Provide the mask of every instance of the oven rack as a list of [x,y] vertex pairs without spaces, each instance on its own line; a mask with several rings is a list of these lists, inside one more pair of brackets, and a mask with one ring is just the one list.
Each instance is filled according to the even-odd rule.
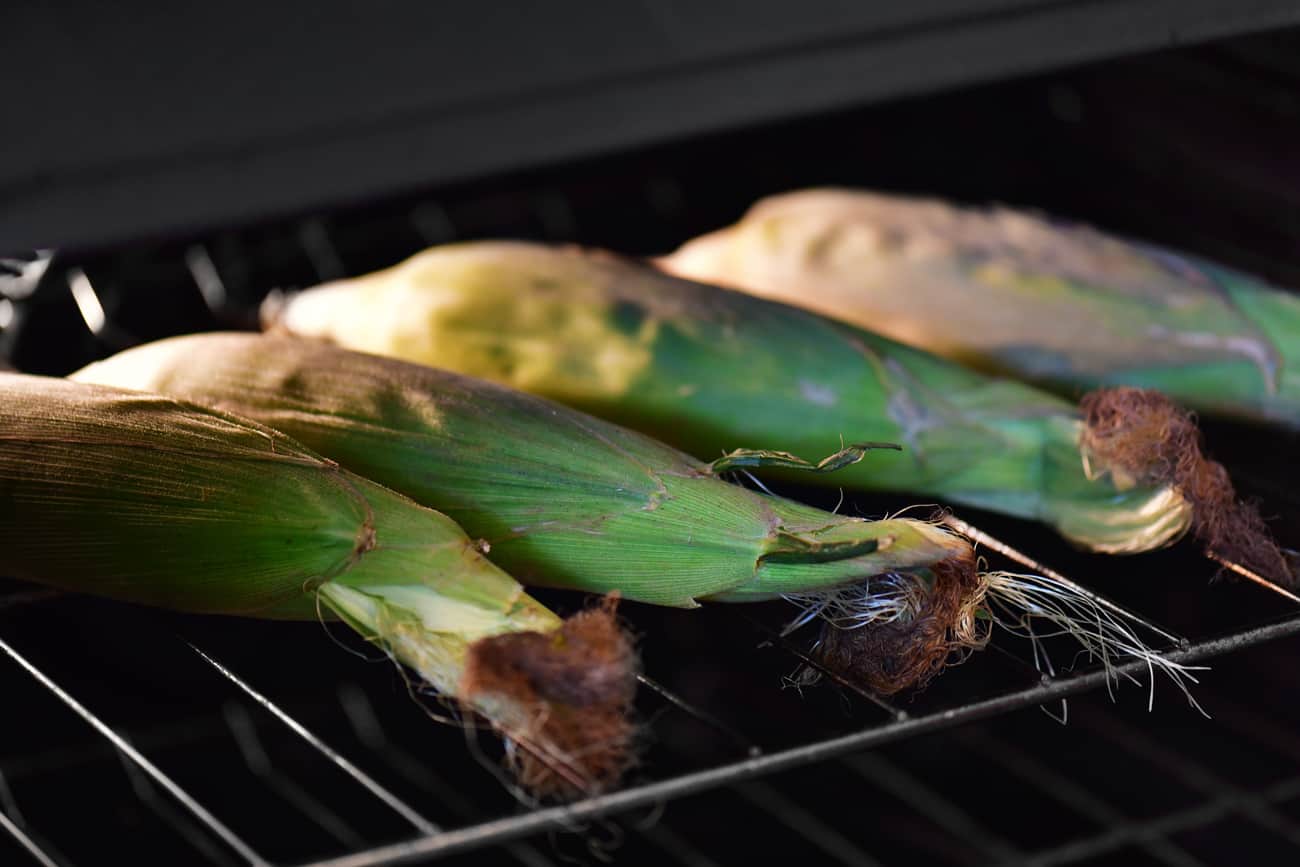
[[[0,611],[0,649],[12,664],[7,678],[28,677],[52,694],[121,757],[135,797],[186,840],[195,853],[214,863],[355,867],[405,863],[489,851],[518,863],[554,863],[546,833],[616,828],[683,863],[715,864],[673,829],[671,819],[641,829],[630,811],[672,809],[674,802],[722,789],[767,816],[777,817],[845,863],[874,863],[865,849],[800,807],[763,777],[840,761],[851,768],[873,767],[870,778],[892,795],[911,799],[953,836],[969,825],[960,806],[946,801],[937,811],[919,778],[882,757],[879,749],[1040,705],[1055,710],[1057,702],[1104,688],[1106,674],[1096,667],[1057,676],[1040,673],[1024,646],[998,639],[981,660],[949,673],[922,695],[888,701],[846,681],[823,688],[861,707],[851,727],[820,737],[761,748],[725,708],[706,706],[657,681],[668,679],[648,662],[643,691],[646,719],[682,713],[732,747],[730,760],[697,762],[695,767],[565,807],[536,805],[495,815],[463,810],[453,821],[432,821],[421,798],[397,794],[365,768],[393,764],[373,701],[352,683],[338,687],[332,715],[348,717],[356,744],[349,752],[314,734],[313,721],[292,713],[244,667],[221,662],[227,651],[210,651],[210,641],[159,634],[169,653],[193,656],[237,688],[237,694],[220,705],[218,735],[234,739],[246,770],[337,843],[332,853],[314,858],[278,858],[265,855],[189,785],[178,783],[129,738],[60,685],[65,678],[50,674],[7,638],[5,627],[18,615],[57,619],[68,599],[24,590],[9,596]],[[18,269],[27,281],[9,295],[38,310],[67,308],[84,338],[101,353],[138,339],[119,295],[128,283],[113,283],[107,292],[92,281],[93,266],[68,265],[43,253]],[[1164,642],[1170,658],[1191,664],[1300,634],[1300,617],[1285,600],[1247,586],[1197,588],[1196,594],[1229,592],[1248,599],[1231,628],[1190,638],[1162,626],[1169,612],[1135,615],[1154,642]],[[1298,781],[1284,779],[1262,794],[1216,791],[1202,804],[1034,854],[991,842],[985,848],[1006,863],[1075,863],[1082,854],[1133,841],[1153,846],[1174,830],[1185,831],[1235,812],[1262,809],[1300,794]],[[279,737],[297,738],[315,753],[314,762],[343,769],[354,798],[370,800],[394,814],[405,829],[380,842],[353,828],[305,787],[276,770],[272,751],[260,743],[279,727]],[[781,639],[772,622],[729,610],[707,613],[711,623],[730,622],[779,660],[765,665],[770,677],[754,705],[781,694],[780,675],[808,661],[796,641]],[[61,853],[57,834],[25,819],[28,813],[8,785],[0,785],[0,824],[38,864],[82,864]],[[219,318],[233,296],[204,244],[191,244],[183,252],[188,284],[167,286]],[[343,275],[342,259],[321,219],[299,224],[294,237],[322,280]],[[430,224],[455,235],[447,213],[434,203],[424,203],[408,212],[415,232],[428,239]],[[567,227],[562,200],[543,200],[533,213],[548,213],[558,233]],[[1207,578],[1212,569],[1184,553],[1173,562]],[[431,760],[402,746],[403,764]],[[1141,704],[1146,697],[1125,688],[1119,700]],[[1279,819],[1288,839],[1300,842],[1300,831]],[[963,692],[963,681],[974,668],[974,696]],[[0,783],[15,774],[0,758]],[[996,740],[993,730],[969,734],[963,736]],[[441,779],[423,792],[452,790]],[[422,774],[408,765],[401,774]],[[1099,558],[1084,558],[1091,570]],[[1131,610],[1128,601],[1110,603]]]
[[[965,726],[963,737],[980,743],[1051,796],[1077,799],[1076,809],[1120,815],[1086,793],[1061,792],[1062,775],[998,739],[995,726],[971,730],[971,723],[1104,689],[1107,675],[1098,668],[1056,676],[1042,674],[1006,647],[990,654],[1018,675],[1019,684],[973,700],[952,702],[944,695],[915,711],[844,685],[877,712],[876,722],[830,737],[766,752],[653,680],[661,706],[684,708],[701,723],[739,741],[738,758],[563,806],[549,806],[468,822],[436,822],[426,817],[428,799],[457,801],[454,787],[430,768],[436,760],[388,742],[373,699],[352,682],[340,685],[328,710],[313,706],[310,716],[344,716],[354,731],[359,749],[339,750],[315,733],[313,719],[300,719],[200,645],[183,636],[157,636],[170,653],[189,654],[236,687],[237,697],[222,704],[221,723],[180,737],[181,745],[195,750],[212,737],[232,738],[253,777],[327,833],[349,823],[277,767],[273,740],[296,739],[314,754],[316,764],[343,770],[350,799],[367,799],[401,819],[408,830],[393,840],[308,860],[268,858],[218,815],[192,785],[181,785],[149,755],[166,752],[171,737],[146,732],[137,738],[119,732],[5,637],[16,616],[60,617],[58,594],[14,592],[3,597],[0,621],[0,653],[9,664],[0,683],[9,684],[18,673],[38,684],[93,731],[101,752],[117,750],[133,797],[189,843],[195,863],[345,867],[414,863],[465,853],[493,854],[513,863],[554,864],[543,835],[552,831],[589,832],[612,820],[659,850],[676,850],[675,864],[715,864],[672,830],[673,802],[725,787],[772,819],[783,821],[842,863],[875,863],[863,849],[814,817],[803,816],[787,796],[762,777],[839,761],[870,783],[909,803],[956,837],[979,828],[958,805],[930,793],[922,779],[878,752],[887,745]],[[1300,826],[1273,814],[1269,804],[1300,800],[1300,775],[1285,777],[1262,791],[1248,792],[1212,782],[1213,773],[1196,769],[1195,760],[1175,754],[1169,761],[1205,790],[1204,802],[1141,822],[1116,822],[1094,836],[1032,854],[996,841],[996,831],[981,845],[1007,864],[1068,864],[1126,842],[1148,844],[1240,811],[1300,846]],[[26,763],[0,760],[0,825],[38,865],[114,863],[73,860],[60,852],[56,829],[30,821],[14,791],[25,775],[42,772],[41,759],[27,756]],[[1300,613],[1214,638],[1179,642],[1167,655],[1188,665],[1300,635]],[[423,780],[423,800],[398,795],[364,768],[382,767]],[[1265,733],[1256,737],[1300,756],[1281,724],[1254,719]],[[750,623],[777,645],[787,667],[804,659],[795,645],[780,645],[761,624]],[[643,826],[632,811],[667,809],[667,817]],[[1141,691],[1122,690],[1120,701],[1143,703]],[[1129,662],[1119,670],[1140,675],[1141,663]],[[1084,729],[1115,724],[1097,716]],[[74,756],[67,761],[76,768],[87,758]],[[342,841],[355,833],[332,831]]]

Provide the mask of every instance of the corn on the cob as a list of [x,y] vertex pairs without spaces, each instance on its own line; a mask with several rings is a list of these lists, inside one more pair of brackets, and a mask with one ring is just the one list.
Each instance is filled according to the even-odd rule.
[[1254,277],[1177,252],[1108,236],[1088,227],[1065,225],[1021,210],[959,208],[939,201],[830,189],[796,192],[759,201],[738,224],[687,243],[660,264],[681,276],[729,285],[822,312],[974,366],[1072,392],[1081,387],[1126,385],[1157,389],[1199,411],[1300,426],[1300,299]]
[[[830,620],[822,642],[824,656],[851,668],[876,689],[889,693],[925,680],[940,669],[951,653],[982,646],[989,624],[977,615],[996,608],[998,594],[1020,593],[1025,582],[1006,575],[979,576],[968,543],[936,526],[906,519],[872,521],[840,516],[722,482],[713,476],[721,469],[764,463],[799,464],[791,455],[739,451],[708,465],[634,432],[532,396],[448,372],[338,349],[319,342],[240,335],[209,335],[173,339],[127,351],[75,374],[78,379],[158,391],[216,405],[273,424],[346,466],[441,510],[489,543],[492,558],[526,582],[601,591],[658,604],[693,607],[700,600],[743,602],[786,596]],[[1063,628],[1079,630],[1088,649],[1117,646],[1143,654],[1135,639],[1053,607],[1050,614]]]
[[[825,453],[847,438],[892,441],[906,446],[821,479],[832,484],[937,495],[952,501],[1045,521],[1078,544],[1104,552],[1129,553],[1165,546],[1196,521],[1222,555],[1279,579],[1290,573],[1250,511],[1238,508],[1219,466],[1200,459],[1194,431],[1173,408],[1127,392],[1101,393],[1085,419],[1066,401],[1015,382],[990,378],[918,350],[820,316],[738,293],[672,278],[612,257],[517,243],[477,243],[435,248],[389,270],[299,293],[273,314],[280,328],[349,346],[457,369],[548,396],[649,432],[703,456],[742,442],[806,454]],[[1178,455],[1149,454],[1149,445],[1167,442],[1185,447]],[[1179,430],[1179,437],[1159,437],[1161,424]]]
[[[184,611],[281,619],[315,619],[330,611],[419,674],[439,692],[486,717],[513,744],[524,783],[542,792],[584,792],[613,782],[626,764],[632,731],[627,716],[635,672],[629,647],[612,618],[585,612],[565,622],[531,598],[516,581],[493,564],[451,519],[339,467],[279,432],[232,415],[158,396],[40,377],[0,373],[0,573],[69,590]],[[499,673],[525,649],[530,659],[548,659],[559,679],[600,685],[579,701]],[[570,645],[603,635],[603,658],[596,662]],[[599,742],[584,744],[593,717],[599,722]]]

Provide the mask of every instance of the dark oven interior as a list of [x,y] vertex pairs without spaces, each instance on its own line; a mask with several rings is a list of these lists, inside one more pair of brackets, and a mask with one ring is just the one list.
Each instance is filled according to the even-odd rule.
[[[1208,719],[1164,681],[1147,690],[1126,683],[1109,694],[1094,668],[1041,675],[1024,645],[1005,638],[920,692],[883,701],[851,683],[829,682],[799,692],[784,681],[799,665],[804,639],[776,634],[789,610],[775,603],[748,610],[670,611],[628,606],[649,679],[638,702],[647,737],[642,762],[621,792],[566,812],[516,799],[493,771],[500,759],[487,739],[431,720],[394,667],[345,634],[322,626],[186,617],[0,583],[0,688],[5,696],[0,778],[0,863],[381,864],[440,855],[467,863],[765,864],[779,852],[825,864],[1292,864],[1300,852],[1299,613],[1289,601],[1242,582],[1213,581],[1215,569],[1187,546],[1124,560],[1081,555],[1039,528],[967,510],[962,515],[1146,618],[1178,640],[1151,639],[1208,666],[1194,692]],[[0,351],[19,370],[60,375],[132,343],[201,329],[253,327],[257,303],[269,292],[378,269],[435,242],[484,237],[537,238],[650,255],[733,219],[754,199],[786,188],[835,183],[1037,207],[1188,249],[1300,287],[1300,31],[1282,30],[673,142],[406,194],[376,202],[109,246],[15,255],[0,287]],[[1207,440],[1246,494],[1258,498],[1283,543],[1300,542],[1296,439],[1280,432],[1208,425]],[[846,508],[873,515],[903,505],[898,499],[848,496]],[[782,491],[832,506],[824,494],[787,487]],[[569,610],[580,602],[557,594],[547,599]]]

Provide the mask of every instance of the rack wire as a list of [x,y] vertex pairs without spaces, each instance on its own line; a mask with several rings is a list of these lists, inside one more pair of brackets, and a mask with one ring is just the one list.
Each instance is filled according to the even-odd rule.
[[[710,867],[778,846],[803,846],[825,862],[1044,865],[1135,863],[1196,866],[1227,839],[1244,861],[1251,845],[1272,856],[1300,848],[1300,751],[1287,725],[1300,723],[1290,705],[1260,710],[1235,684],[1267,696],[1294,686],[1264,646],[1300,647],[1300,610],[1244,584],[1203,587],[1214,569],[1187,552],[1159,554],[1125,566],[1067,551],[1044,533],[990,516],[966,516],[1103,590],[1102,598],[1142,616],[1151,639],[1179,663],[1216,662],[1196,694],[1215,719],[1208,723],[1168,690],[1153,715],[1139,692],[1124,687],[1110,705],[1100,669],[1043,675],[1023,646],[1004,640],[918,694],[886,699],[834,678],[805,694],[782,688],[783,676],[809,661],[798,638],[779,636],[784,611],[628,612],[646,642],[640,711],[652,739],[641,770],[619,791],[563,807],[517,803],[490,772],[498,759],[463,731],[431,724],[392,670],[335,649],[314,624],[258,624],[166,615],[14,585],[0,587],[0,687],[28,721],[7,713],[0,761],[0,861],[65,866],[123,861],[128,828],[145,861],[343,867],[486,858],[534,867],[605,856]],[[58,373],[141,340],[211,327],[250,327],[264,293],[372,270],[432,243],[492,234],[613,243],[619,233],[658,250],[717,221],[718,208],[695,198],[689,175],[640,159],[580,179],[504,180],[499,187],[387,205],[360,215],[331,214],[101,255],[36,255],[13,259],[0,286],[0,352],[28,369]],[[1265,473],[1259,487],[1292,527],[1300,513],[1294,494]],[[608,201],[630,192],[649,223],[620,224]],[[614,175],[623,179],[593,213],[589,188]],[[1034,708],[1055,713],[1070,698],[1070,725],[1062,728]],[[1107,761],[1121,763],[1126,779],[1106,779]],[[1010,821],[1017,807],[1036,816],[1033,824]]]
[[[1182,753],[1155,745],[1138,727],[1095,712],[1074,715],[1086,732],[1145,757],[1201,795],[1196,804],[1138,822],[994,732],[965,729],[960,737],[1013,774],[1106,829],[1101,834],[1028,853],[969,816],[958,802],[933,791],[907,767],[869,750],[953,729],[981,720],[1087,693],[1103,686],[1106,675],[1099,669],[1062,677],[1031,677],[1020,687],[951,706],[943,701],[917,713],[888,705],[882,720],[841,735],[768,752],[745,748],[739,758],[575,803],[465,823],[474,812],[456,786],[438,776],[430,761],[389,738],[372,697],[354,683],[340,686],[326,715],[345,719],[354,734],[355,761],[315,732],[316,728],[257,691],[251,683],[197,645],[172,638],[253,701],[226,702],[222,711],[225,731],[197,732],[185,748],[195,750],[212,737],[230,737],[255,781],[311,823],[343,853],[309,860],[274,858],[264,854],[208,806],[200,786],[181,783],[149,755],[166,750],[136,746],[12,644],[0,639],[2,654],[79,717],[121,756],[135,797],[190,845],[194,857],[211,864],[293,864],[332,867],[401,864],[492,848],[521,864],[553,863],[536,837],[555,830],[588,830],[614,817],[726,788],[751,808],[784,823],[840,863],[879,863],[841,829],[794,800],[781,787],[759,779],[837,759],[866,787],[907,804],[1001,864],[1068,864],[1127,845],[1138,845],[1168,864],[1199,863],[1170,853],[1171,835],[1235,814],[1300,847],[1300,829],[1277,806],[1300,797],[1300,776],[1289,776],[1256,791],[1233,785]],[[345,814],[325,803],[280,763],[274,742],[294,737],[315,755],[314,762],[341,768],[351,780],[351,792],[400,818],[405,830],[392,842],[374,845],[369,831],[356,827],[356,803]],[[51,831],[30,820],[6,782],[33,772],[16,763],[0,779],[2,827],[40,864],[81,864],[61,852]],[[1190,663],[1300,635],[1300,614],[1170,651],[1176,661]],[[1224,725],[1295,759],[1300,752],[1283,727],[1248,711],[1228,709]],[[672,850],[678,863],[716,863],[675,832],[669,820],[635,831],[645,844]],[[398,795],[362,766],[373,766],[414,786],[419,796]],[[423,814],[428,799],[449,803],[460,822],[437,822]],[[10,606],[8,617],[25,606]]]

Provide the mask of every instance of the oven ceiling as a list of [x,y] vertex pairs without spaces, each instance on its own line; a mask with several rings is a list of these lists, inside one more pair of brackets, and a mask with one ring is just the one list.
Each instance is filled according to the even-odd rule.
[[1300,4],[1290,0],[915,0],[904,5],[856,0],[634,2],[326,3],[305,7],[239,0],[208,4],[119,3],[91,5],[55,0],[10,0],[0,38],[6,133],[0,135],[0,253],[38,247],[94,247],[245,222],[744,125],[1161,47],[1300,23]]

